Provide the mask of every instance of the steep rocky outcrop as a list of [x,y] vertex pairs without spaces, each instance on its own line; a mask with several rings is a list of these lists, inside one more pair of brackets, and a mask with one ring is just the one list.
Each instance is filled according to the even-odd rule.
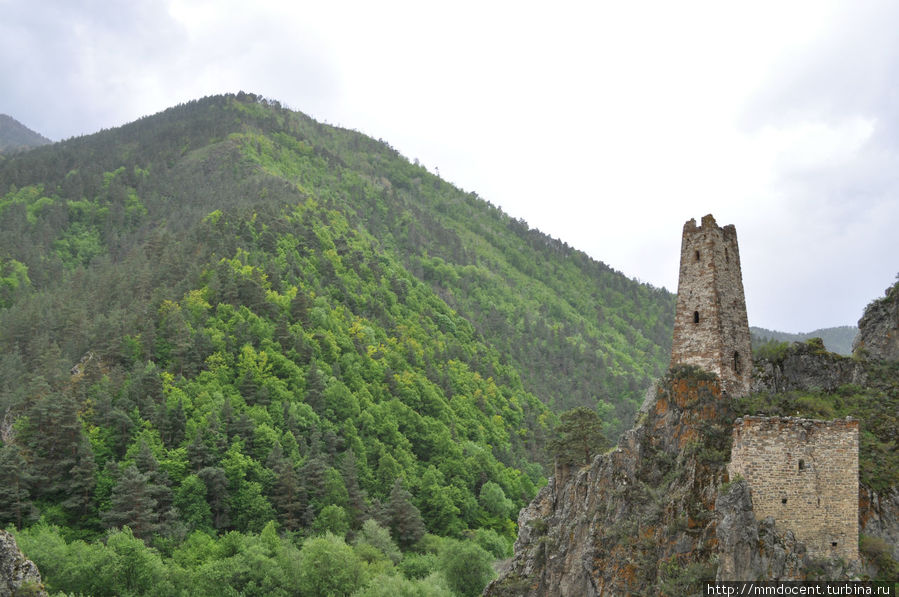
[[733,483],[729,490],[718,496],[715,507],[718,519],[716,532],[720,553],[717,580],[739,579],[744,580],[795,580],[803,577],[806,548],[788,531],[784,536],[774,532],[774,520],[770,517],[758,522],[753,511],[750,490],[745,481],[740,480]]
[[19,549],[13,536],[7,532],[0,529],[0,597],[22,597],[26,596],[33,597],[46,596],[37,566],[25,557]]
[[820,339],[815,338],[805,342],[795,342],[775,358],[755,360],[751,388],[752,392],[784,392],[796,390],[818,389],[830,392],[842,385],[850,384],[863,385],[868,381],[863,363],[827,351]]
[[867,358],[889,360],[899,360],[899,282],[887,289],[884,297],[873,301],[867,306],[863,315],[858,324],[859,332],[853,344],[853,353]]
[[[719,496],[719,489],[727,480],[726,465],[729,460],[734,416],[729,399],[723,396],[716,378],[694,368],[678,368],[662,381],[641,410],[636,427],[623,435],[615,449],[596,457],[590,466],[577,469],[557,468],[555,475],[519,517],[519,535],[510,567],[484,593],[491,596],[699,595],[706,580],[763,580],[848,579],[859,575],[858,563],[811,558],[806,547],[790,530],[776,529],[773,518],[757,520],[747,482],[738,480]],[[895,528],[895,496],[872,498],[867,527],[893,545]],[[798,355],[779,371],[783,379],[799,379],[789,368],[793,362],[807,366],[821,355],[804,356],[808,351],[800,346]]]
[[839,559],[816,559],[810,556],[805,545],[789,529],[782,532],[776,529],[773,517],[757,520],[753,507],[750,488],[744,480],[737,480],[719,495],[715,505],[717,520],[716,536],[718,541],[718,562],[717,581],[729,580],[766,581],[772,580],[789,581],[805,580],[813,578],[830,579],[846,579],[855,577],[859,571],[858,562],[847,563]]
[[859,506],[859,525],[861,534],[883,539],[892,549],[892,558],[899,561],[899,488],[894,486],[882,494],[860,485]]
[[732,416],[717,380],[693,368],[682,368],[661,383],[654,398],[642,409],[637,426],[623,435],[616,448],[595,458],[590,467],[560,471],[519,516],[519,534],[510,570],[487,588],[486,595],[576,596],[640,594],[684,595],[701,592],[701,582],[715,579],[716,527],[714,507],[719,485],[724,481]]

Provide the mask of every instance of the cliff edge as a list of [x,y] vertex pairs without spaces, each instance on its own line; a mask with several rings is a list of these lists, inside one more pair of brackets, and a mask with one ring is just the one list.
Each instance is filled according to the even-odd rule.
[[701,590],[701,582],[715,579],[717,544],[715,506],[719,485],[725,482],[732,414],[716,377],[693,367],[678,367],[667,376],[642,408],[637,426],[624,434],[615,449],[595,457],[591,465],[576,470],[562,469],[519,515],[519,535],[510,569],[487,588],[486,596],[583,596],[640,594],[687,595]]
[[873,301],[867,306],[863,315],[858,324],[859,332],[853,344],[853,353],[871,359],[879,359],[893,361],[899,360],[899,281],[891,287],[886,290],[884,297]]
[[25,557],[18,547],[14,537],[4,530],[0,530],[0,597],[46,597],[47,593],[44,589],[39,571],[36,565]]

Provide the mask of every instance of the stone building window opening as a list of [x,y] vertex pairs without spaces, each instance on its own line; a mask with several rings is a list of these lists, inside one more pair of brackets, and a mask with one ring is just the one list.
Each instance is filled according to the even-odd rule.
[[839,542],[833,541],[831,543],[832,548],[833,547],[837,547],[838,543]]
[[700,251],[698,250],[697,249],[694,253],[694,260],[695,262],[699,262],[700,260]]
[[787,500],[788,501],[786,497],[785,497],[781,499],[781,503],[783,504],[787,504]]
[[736,374],[742,374],[742,365],[740,355],[738,351],[733,352],[733,368]]
[[729,262],[729,258],[728,249],[725,247],[724,253],[726,262]]
[[801,471],[805,470],[805,462],[803,459],[799,459],[798,464],[798,470]]
[[695,324],[699,323],[699,313],[698,311],[694,311],[693,316],[693,323]]

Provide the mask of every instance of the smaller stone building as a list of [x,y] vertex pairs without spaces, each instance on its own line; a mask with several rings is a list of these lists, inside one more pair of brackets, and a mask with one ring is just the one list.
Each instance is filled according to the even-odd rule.
[[858,560],[858,470],[859,422],[851,418],[829,421],[784,417],[744,416],[734,423],[732,455],[728,469],[731,480],[740,474],[749,486],[756,519],[772,516],[779,531],[791,530],[806,546],[812,557],[836,557],[849,561]]

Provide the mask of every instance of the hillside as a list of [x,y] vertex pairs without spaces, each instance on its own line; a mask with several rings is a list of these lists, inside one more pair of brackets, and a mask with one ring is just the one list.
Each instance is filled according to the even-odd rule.
[[4,114],[0,114],[0,154],[37,147],[51,143],[50,140],[31,130],[13,118]]
[[816,337],[821,338],[828,351],[847,356],[852,353],[853,342],[858,332],[858,326],[840,326],[836,327],[819,329],[806,333],[794,333],[782,332],[755,327],[751,327],[751,332],[753,339],[753,347],[756,348],[767,342],[803,342]]
[[[403,572],[410,583],[438,570],[451,585],[453,543],[426,541],[425,531],[502,557],[515,533],[514,516],[543,483],[544,442],[558,411],[582,404],[601,412],[611,434],[629,423],[649,379],[667,367],[674,296],[631,279],[506,215],[471,193],[464,193],[402,157],[384,142],[322,124],[255,96],[240,93],[192,102],[113,130],[40,148],[0,162],[0,505],[0,524],[33,525],[18,540],[54,589],[95,594],[109,589],[98,576],[79,576],[90,548],[99,559],[142,539],[155,547],[164,578],[216,595],[219,561],[262,548],[282,566],[302,549],[342,550],[356,536],[351,558],[362,558],[357,587],[413,557]],[[245,593],[261,567],[226,582]],[[331,544],[311,542],[328,531]],[[92,541],[124,525],[103,543]]]

